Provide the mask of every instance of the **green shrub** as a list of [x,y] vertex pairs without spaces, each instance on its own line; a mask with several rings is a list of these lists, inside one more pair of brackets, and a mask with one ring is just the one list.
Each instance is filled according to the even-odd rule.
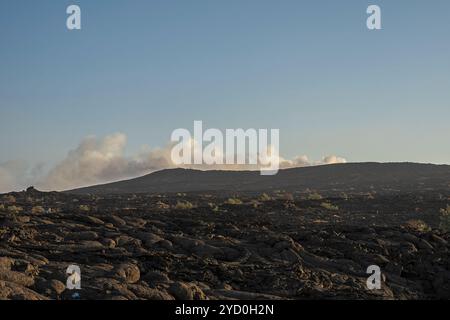
[[231,205],[240,205],[244,203],[238,198],[230,198],[224,203]]
[[321,208],[322,207],[326,209],[331,211],[335,211],[339,210],[339,207],[328,202],[322,202],[321,204]]
[[310,200],[321,200],[324,198],[318,193],[315,192],[313,193],[308,194],[308,195],[307,199]]
[[261,194],[261,195],[258,200],[263,202],[266,201],[271,201],[272,199],[268,194],[265,193]]
[[194,206],[191,202],[187,201],[177,201],[177,204],[175,205],[175,209],[180,210],[189,210],[194,208]]
[[407,227],[416,231],[421,232],[427,232],[431,230],[431,228],[423,221],[419,219],[413,219],[406,222],[406,227]]
[[212,209],[213,212],[219,212],[220,210],[220,208],[215,204],[210,202],[209,204],[208,202],[208,206]]
[[340,195],[340,197],[344,200],[348,200],[349,198],[349,196],[344,192],[343,191]]
[[88,212],[90,211],[90,207],[87,205],[80,205],[79,208],[80,211],[84,212]]

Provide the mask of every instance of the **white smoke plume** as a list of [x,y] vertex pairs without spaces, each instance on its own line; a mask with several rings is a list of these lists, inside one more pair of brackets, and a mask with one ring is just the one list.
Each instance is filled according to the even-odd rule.
[[34,167],[30,168],[28,164],[24,161],[18,160],[12,160],[0,164],[0,193],[9,192],[13,190],[20,190],[25,187],[28,186],[34,182],[42,170],[42,164],[39,164]]
[[[169,144],[165,147],[160,149],[152,149],[144,146],[141,151],[132,156],[126,156],[124,152],[127,142],[126,134],[117,133],[100,139],[90,136],[84,139],[76,149],[69,151],[66,157],[51,169],[42,178],[36,178],[34,174],[30,174],[21,162],[10,162],[0,165],[0,192],[8,192],[12,190],[21,190],[33,184],[40,190],[64,190],[136,177],[158,170],[176,167],[171,160],[171,152],[173,144]],[[319,161],[311,161],[305,156],[299,156],[289,160],[280,157],[280,168],[287,168],[326,164],[345,163],[345,159],[330,154]],[[183,167],[207,170],[211,169],[220,170],[255,170],[259,168],[246,165],[193,165]]]
[[172,168],[170,158],[170,149],[158,149],[152,150],[144,149],[136,155],[132,157],[128,157],[124,155],[127,140],[125,135],[121,133],[117,133],[106,137],[102,140],[92,137],[85,138],[76,149],[69,152],[65,159],[55,166],[48,174],[37,186],[44,190],[63,190],[83,186],[114,181],[137,176],[164,168]]

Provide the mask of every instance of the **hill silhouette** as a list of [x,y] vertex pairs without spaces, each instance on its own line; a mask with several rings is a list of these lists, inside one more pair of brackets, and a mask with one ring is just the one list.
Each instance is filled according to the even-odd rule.
[[146,193],[199,192],[203,191],[212,192],[255,192],[276,190],[299,191],[310,189],[325,191],[344,191],[367,192],[371,191],[384,192],[411,192],[449,189],[450,183],[450,165],[443,165],[408,163],[348,163],[339,164],[305,167],[280,170],[278,174],[273,176],[261,176],[259,171],[206,171],[187,169],[168,169],[155,172],[138,178],[66,191],[75,194],[111,194]]

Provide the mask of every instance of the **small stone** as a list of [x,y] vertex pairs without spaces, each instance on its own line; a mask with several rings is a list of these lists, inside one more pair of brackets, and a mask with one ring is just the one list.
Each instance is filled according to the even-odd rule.
[[172,283],[168,290],[170,294],[171,294],[178,300],[193,300],[194,297],[193,292],[185,283],[179,282],[175,282],[173,283]]
[[30,222],[30,217],[28,216],[18,216],[17,219],[18,222],[22,223],[26,223]]
[[98,234],[96,232],[90,231],[83,231],[79,232],[76,232],[70,233],[64,238],[67,240],[95,240],[98,238]]
[[126,221],[123,219],[119,217],[112,215],[114,216],[111,216],[109,220],[116,226],[124,226],[126,225]]
[[144,277],[145,280],[151,285],[157,283],[169,283],[170,281],[169,277],[166,274],[159,271],[149,271]]
[[61,281],[53,279],[53,280],[50,281],[50,287],[55,291],[57,295],[59,295],[64,292],[66,288],[65,286]]
[[109,238],[105,238],[101,240],[101,243],[106,247],[111,248],[115,248],[116,246],[116,242],[113,240]]
[[10,270],[12,265],[14,264],[14,260],[12,258],[6,257],[0,257],[0,270]]
[[169,250],[171,250],[173,247],[173,245],[171,241],[167,240],[162,240],[157,243],[157,245],[158,245],[164,249]]
[[93,224],[100,225],[104,225],[104,221],[101,220],[101,219],[91,216],[86,216],[85,219],[86,222]]
[[136,265],[128,263],[124,263],[126,264],[122,264],[117,268],[116,275],[123,280],[128,283],[132,284],[138,282],[140,278],[140,271],[138,267]]

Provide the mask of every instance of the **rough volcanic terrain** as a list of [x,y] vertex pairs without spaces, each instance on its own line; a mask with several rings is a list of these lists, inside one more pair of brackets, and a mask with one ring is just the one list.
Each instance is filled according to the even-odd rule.
[[[31,189],[27,191],[0,196],[0,299],[336,299],[450,299],[450,237],[448,233],[449,193],[435,191],[381,195],[377,193],[346,193],[330,196],[309,190],[290,192],[280,190],[256,194],[198,192],[194,193],[97,195],[75,195],[67,193],[44,193]],[[370,264],[381,267],[383,281],[381,290],[368,290],[366,269]],[[81,270],[81,290],[69,290],[66,286],[67,276],[66,271],[69,265],[78,265]]]

